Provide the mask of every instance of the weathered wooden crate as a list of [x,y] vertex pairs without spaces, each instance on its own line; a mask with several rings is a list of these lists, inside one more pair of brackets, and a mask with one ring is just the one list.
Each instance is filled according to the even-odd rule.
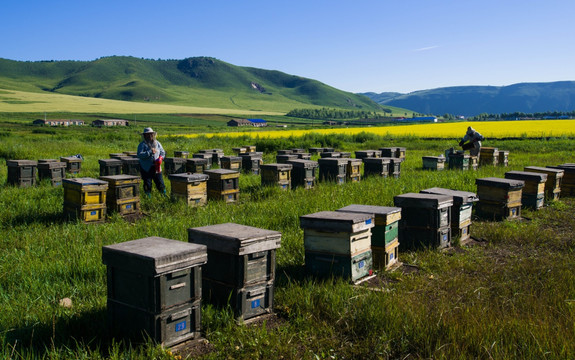
[[284,164],[274,163],[272,164],[264,164],[260,166],[261,178],[261,184],[265,186],[278,186],[282,189],[287,190],[291,188],[291,178],[292,164]]
[[339,152],[331,151],[329,152],[325,151],[321,153],[320,154],[320,158],[341,158],[341,153]]
[[296,153],[297,159],[310,160],[311,160],[311,154],[309,153]]
[[208,160],[204,158],[190,158],[186,159],[186,172],[192,173],[196,173],[200,174],[207,170],[207,166]]
[[379,150],[357,150],[359,151],[355,151],[355,157],[359,159],[372,158],[377,158],[381,157],[381,151]]
[[499,150],[498,155],[498,165],[505,167],[509,166],[508,165],[508,163],[509,151],[505,150]]
[[477,193],[480,203],[487,201],[510,207],[520,206],[521,202],[522,190],[524,186],[524,181],[520,180],[498,178],[494,177],[488,177],[486,178],[480,178],[476,179]]
[[77,157],[71,156],[73,157],[60,157],[60,161],[66,163],[66,170],[68,173],[75,174],[79,173],[81,170],[82,159]]
[[423,169],[426,170],[438,170],[436,171],[444,170],[445,166],[445,157],[441,156],[423,156],[422,159],[423,165]]
[[523,194],[522,197],[522,207],[527,208],[531,208],[535,210],[537,210],[541,209],[544,205],[545,199],[544,201],[545,197],[544,193],[540,193],[542,194]]
[[129,175],[136,176],[140,177],[140,162],[138,158],[134,157],[123,157],[122,159],[121,157],[122,167],[122,173],[126,175]]
[[232,170],[241,171],[242,165],[242,158],[238,156],[223,156],[220,160],[220,165],[222,169],[228,169]]
[[207,183],[208,196],[208,200],[222,200],[226,202],[236,202],[239,197],[239,178],[240,174],[238,171],[225,169],[213,169],[211,170],[207,170],[203,173],[209,176]]
[[108,184],[108,189],[106,195],[106,204],[109,212],[118,212],[121,216],[125,215],[140,214],[139,182],[140,178],[136,176],[122,174],[120,175],[101,176],[99,180],[105,180]]
[[480,148],[479,159],[479,165],[482,166],[495,166],[498,164],[499,152],[498,148],[490,147],[482,147]]
[[207,200],[207,187],[208,175],[196,173],[185,173],[181,174],[172,174],[168,176],[171,184],[171,197],[175,200],[184,200],[189,205],[201,206],[206,204]]
[[107,301],[107,313],[111,333],[116,336],[142,342],[151,339],[162,346],[169,348],[189,340],[198,339],[201,337],[201,307],[199,302],[184,304],[170,309],[158,314],[145,311],[110,300]]
[[82,178],[71,178],[63,180],[64,196],[64,202],[74,206],[80,207],[86,205],[101,205],[105,207],[106,201],[106,197],[108,186],[108,182],[102,180],[86,177]]
[[372,245],[372,252],[374,267],[376,269],[383,269],[387,270],[394,266],[399,260],[399,242],[397,238],[395,240],[385,246],[378,246]]
[[337,210],[336,211],[367,214],[374,216],[374,226],[371,230],[371,241],[372,247],[376,246],[384,248],[389,244],[398,239],[398,225],[401,218],[401,208],[397,207],[374,206],[368,205],[355,205],[350,205]]
[[401,214],[400,227],[412,227],[433,229],[437,229],[445,227],[450,227],[451,209],[453,202],[453,197],[448,195],[438,194],[412,193],[406,193],[394,197],[394,205],[401,208]]
[[399,250],[402,251],[422,249],[443,249],[451,246],[451,229],[449,226],[440,228],[426,228],[410,226],[402,226],[400,222],[399,233],[399,238],[401,241],[399,245]]
[[346,180],[350,182],[359,182],[361,177],[361,169],[362,161],[361,159],[351,158],[344,158],[347,159],[346,174],[347,179]]
[[461,153],[450,153],[447,158],[449,170],[450,169],[469,170],[470,166],[471,157],[472,156]]
[[63,211],[64,216],[67,220],[74,221],[78,220],[85,223],[101,223],[105,221],[107,210],[106,204],[95,204],[79,205],[71,203],[64,202]]
[[166,157],[164,160],[165,171],[168,175],[172,174],[185,173],[186,171],[186,160],[188,159],[177,157]]
[[317,173],[317,169],[319,165],[317,161],[299,159],[295,159],[288,162],[292,165],[291,182],[292,188],[300,187],[304,187],[306,189],[310,189],[314,187],[316,182]]
[[174,151],[174,157],[187,159],[189,156],[189,152],[187,151]]
[[99,170],[100,176],[115,175],[123,174],[122,173],[122,161],[118,159],[100,159],[99,161],[98,159],[99,165]]
[[207,170],[211,169],[212,165],[212,158],[211,154],[205,153],[197,153],[192,155],[193,158],[199,158],[204,159],[208,162],[207,163],[205,167],[205,170]]
[[335,158],[331,158],[321,158],[318,160],[319,168],[319,181],[334,181],[339,184],[344,183],[346,179],[347,159]]
[[38,165],[37,161],[33,160],[8,160],[6,161],[8,173],[7,183],[13,185],[24,187],[34,186],[36,183],[36,179],[38,170],[37,165]]
[[475,214],[480,217],[485,219],[492,220],[501,220],[519,218],[521,217],[521,202],[517,203],[517,202],[512,203],[511,205],[499,202],[480,200],[476,206]]
[[241,154],[242,162],[242,171],[253,174],[258,175],[260,174],[260,167],[263,163],[262,155],[254,152],[250,152],[252,153]]
[[390,160],[386,158],[367,157],[362,159],[364,166],[364,177],[375,175],[376,176],[387,177],[389,176]]
[[236,320],[247,320],[262,315],[273,313],[274,293],[274,286],[273,282],[250,285],[243,288],[238,288],[229,284],[221,283],[204,278],[203,283],[203,301],[209,303],[222,307],[229,305],[234,313]]
[[296,154],[279,154],[279,152],[277,156],[276,154],[276,162],[281,164],[285,164],[289,163],[290,160],[294,160],[298,158],[298,155]]
[[350,255],[351,254],[344,255],[329,253],[316,252],[308,250],[305,251],[305,269],[308,274],[322,278],[331,277],[340,277],[348,279],[352,282],[358,282],[367,277],[373,274],[373,258],[371,248],[361,253]]
[[534,172],[518,171],[512,171],[505,173],[505,178],[510,179],[520,180],[524,181],[524,186],[522,190],[522,205],[525,207],[535,208],[536,210],[544,206],[545,184],[547,180],[547,174]]
[[546,166],[549,168],[564,170],[564,174],[562,182],[561,191],[561,197],[575,197],[575,164],[562,164],[555,166]]
[[547,179],[545,183],[545,196],[547,201],[558,200],[560,196],[562,180],[564,175],[564,170],[560,169],[556,169],[543,167],[533,166],[528,166],[523,169],[529,172],[535,172],[540,173],[547,174]]
[[38,162],[38,175],[40,180],[46,179],[55,180],[60,186],[62,181],[65,177],[66,165],[64,162],[60,162],[55,160],[56,161],[44,162]]
[[402,147],[386,147],[384,148],[380,148],[382,158],[383,157],[387,157],[405,159],[406,157],[406,148]]

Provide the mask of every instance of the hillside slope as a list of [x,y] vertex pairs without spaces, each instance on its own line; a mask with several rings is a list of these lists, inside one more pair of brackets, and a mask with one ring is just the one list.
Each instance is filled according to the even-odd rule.
[[277,71],[236,66],[210,57],[196,57],[179,60],[152,60],[127,57],[114,56],[101,58],[93,61],[61,61],[23,62],[4,59],[0,59],[0,88],[23,91],[48,92],[118,100],[156,102],[192,106],[269,110],[289,110],[294,108],[316,106],[329,107],[352,108],[374,111],[381,110],[381,106],[364,96],[339,90],[314,80],[287,74]]
[[539,83],[522,83],[499,87],[491,86],[464,86],[440,88],[413,92],[390,97],[387,92],[382,94],[368,93],[364,94],[380,104],[412,109],[420,113],[442,115],[446,113],[470,116],[482,113],[489,113],[493,114],[519,112],[530,113],[552,111],[573,111],[575,107],[575,81],[560,81],[562,82]]

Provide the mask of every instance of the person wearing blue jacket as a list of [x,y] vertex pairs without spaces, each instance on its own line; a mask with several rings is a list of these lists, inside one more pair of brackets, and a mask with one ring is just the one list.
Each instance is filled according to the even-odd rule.
[[158,190],[164,195],[166,195],[166,191],[161,168],[161,164],[166,154],[160,142],[156,138],[157,133],[150,127],[146,127],[142,133],[143,141],[138,145],[137,154],[140,164],[140,171],[143,182],[145,195],[149,198],[151,197],[152,183],[153,180]]

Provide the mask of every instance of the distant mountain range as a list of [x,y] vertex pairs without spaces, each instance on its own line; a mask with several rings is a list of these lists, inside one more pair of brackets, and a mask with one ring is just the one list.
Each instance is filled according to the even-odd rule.
[[120,56],[112,56],[90,61],[46,61],[26,62],[0,59],[0,89],[34,92],[44,92],[129,101],[143,101],[181,105],[230,109],[255,110],[289,111],[295,108],[302,108],[314,106],[359,109],[367,111],[381,111],[382,107],[367,97],[339,90],[315,80],[287,74],[277,71],[237,66],[209,57],[193,57],[180,60],[154,60]]
[[567,112],[575,110],[575,81],[562,81],[546,83],[520,83],[502,87],[488,86],[467,86],[449,87],[418,91],[406,94],[388,92],[379,94],[370,92],[362,94],[383,105],[405,108],[424,114],[442,115],[446,114],[471,116],[483,113],[495,114],[519,112],[532,113],[552,111]]

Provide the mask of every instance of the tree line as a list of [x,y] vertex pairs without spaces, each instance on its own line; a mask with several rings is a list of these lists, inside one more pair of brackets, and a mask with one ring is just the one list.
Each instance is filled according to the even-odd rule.
[[[382,114],[375,112],[360,110],[347,110],[324,108],[319,109],[294,109],[287,113],[286,116],[293,117],[311,119],[327,120],[338,119],[382,119],[386,117],[385,114]],[[391,113],[392,110],[384,109],[384,113]]]
[[509,113],[493,114],[483,113],[469,118],[468,120],[476,121],[499,120],[516,120],[539,119],[571,119],[575,118],[575,110],[567,112],[561,111],[555,111],[539,112],[531,113],[517,112]]

